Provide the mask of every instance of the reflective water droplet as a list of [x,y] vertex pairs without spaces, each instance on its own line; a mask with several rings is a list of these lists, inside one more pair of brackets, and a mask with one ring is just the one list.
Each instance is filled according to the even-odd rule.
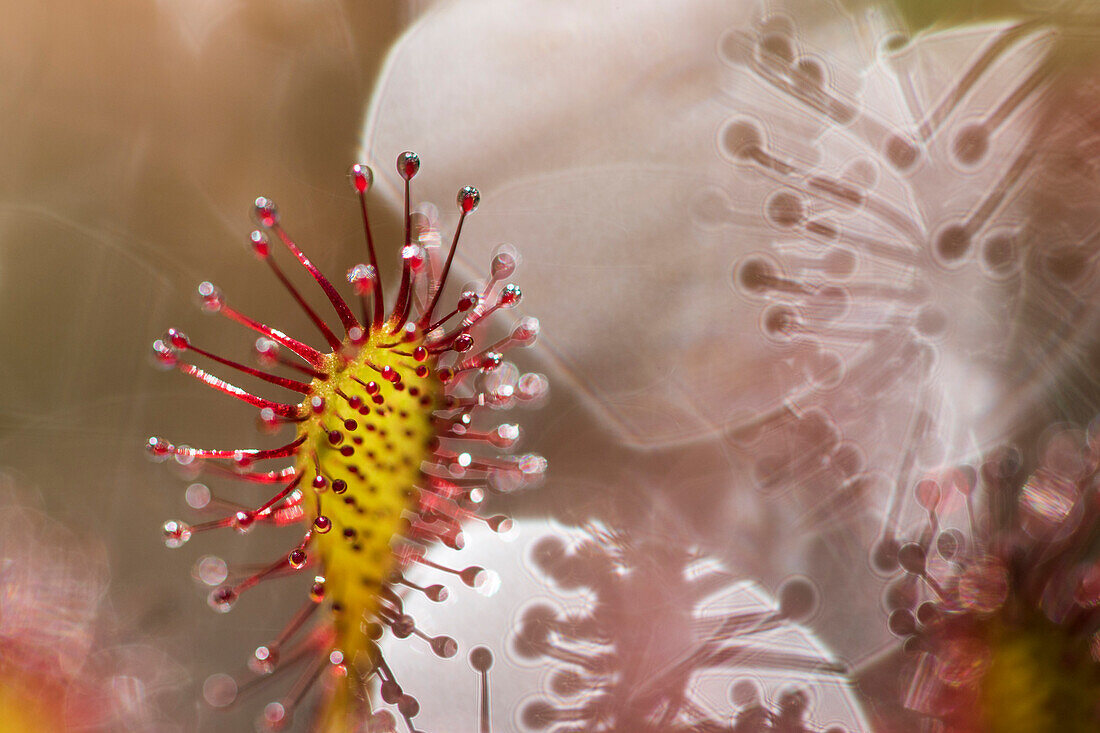
[[519,286],[513,284],[509,284],[504,287],[501,293],[499,300],[500,305],[504,308],[510,308],[518,305],[522,297],[522,292]]
[[278,650],[267,646],[259,646],[255,650],[248,663],[249,668],[256,674],[267,675],[274,672],[278,663],[279,657]]
[[953,265],[959,262],[969,251],[971,243],[971,236],[965,227],[959,224],[951,224],[942,229],[935,237],[933,245],[933,252],[941,263],[947,265]]
[[212,591],[208,597],[208,605],[215,610],[221,613],[226,613],[231,610],[238,597],[236,591],[230,586],[222,586]]
[[224,305],[224,299],[221,290],[208,281],[204,281],[198,286],[197,291],[201,307],[205,313],[215,313],[220,311]]
[[203,698],[211,707],[220,708],[228,707],[236,700],[238,689],[236,682],[231,676],[223,673],[218,673],[208,676],[203,684],[202,692]]
[[456,655],[458,650],[458,644],[454,639],[448,636],[437,636],[432,639],[430,643],[433,653],[442,658],[450,658]]
[[254,253],[260,258],[267,258],[270,253],[270,246],[268,238],[263,233],[258,230],[253,230],[249,236],[249,243]]
[[761,128],[753,121],[741,118],[728,121],[720,130],[718,141],[719,147],[724,154],[733,159],[742,161],[750,159],[764,148],[765,138]]
[[956,136],[953,143],[952,151],[958,162],[966,166],[977,166],[984,158],[989,148],[989,138],[988,131],[985,125],[981,123],[972,123],[963,127]]
[[888,161],[899,171],[905,171],[913,167],[918,160],[920,155],[919,148],[911,141],[897,134],[892,134],[888,138],[883,151]]
[[274,202],[267,198],[261,196],[256,199],[254,203],[254,216],[257,222],[263,227],[268,228],[275,226],[278,222],[278,211]]
[[491,261],[490,272],[493,279],[498,280],[510,277],[514,273],[518,263],[518,255],[514,247],[508,244],[501,244],[496,249]]
[[897,556],[898,563],[906,572],[916,575],[924,575],[926,568],[926,556],[924,548],[919,544],[914,542],[910,542],[901,546],[898,551]]
[[196,563],[193,573],[194,577],[205,585],[213,587],[218,586],[225,582],[228,576],[228,566],[224,559],[211,555],[207,555],[200,558]]
[[183,546],[192,537],[192,530],[190,526],[183,522],[175,520],[169,520],[164,523],[163,528],[163,534],[166,546],[173,549]]
[[353,189],[360,193],[364,193],[369,190],[373,182],[373,170],[368,166],[361,163],[357,163],[352,165],[349,171],[349,181],[351,182]]
[[456,352],[463,353],[467,352],[474,347],[474,337],[468,333],[460,333],[453,341],[452,347]]
[[491,651],[487,647],[481,646],[472,648],[468,657],[470,665],[477,671],[482,673],[487,671],[492,667],[494,659]]
[[799,195],[788,191],[780,191],[771,195],[765,203],[765,218],[780,229],[790,229],[800,224],[804,219],[806,215],[805,203]]
[[404,180],[409,181],[419,172],[420,160],[416,153],[409,151],[405,151],[398,156],[397,161],[397,169],[400,175]]
[[799,622],[807,620],[817,610],[819,594],[816,587],[809,578],[799,576],[785,580],[776,593],[779,606],[779,612],[783,618]]
[[458,192],[457,199],[457,203],[460,209],[464,213],[472,213],[476,210],[480,202],[480,193],[474,186],[465,186]]

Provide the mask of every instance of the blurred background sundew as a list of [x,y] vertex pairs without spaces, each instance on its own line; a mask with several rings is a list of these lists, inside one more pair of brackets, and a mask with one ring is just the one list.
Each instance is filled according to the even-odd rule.
[[[125,657],[133,709],[83,730],[246,731],[275,686],[222,713],[200,703],[202,682],[215,672],[240,670],[254,646],[277,634],[305,591],[295,579],[262,584],[227,615],[212,614],[191,568],[204,556],[259,563],[289,546],[286,532],[210,533],[171,553],[163,547],[162,521],[189,517],[183,491],[192,479],[147,461],[141,446],[150,434],[201,447],[233,447],[253,438],[254,412],[185,378],[152,368],[148,345],[173,325],[213,352],[248,363],[252,337],[196,308],[194,286],[209,279],[242,311],[289,333],[308,333],[308,322],[248,249],[249,205],[260,194],[277,201],[287,228],[334,282],[364,257],[359,214],[345,171],[362,156],[376,168],[373,218],[386,272],[395,266],[400,235],[393,159],[404,148],[422,154],[413,196],[438,204],[447,235],[459,186],[477,184],[484,202],[463,233],[462,278],[479,277],[488,251],[509,240],[524,258],[516,277],[545,336],[522,364],[552,376],[552,400],[522,418],[526,449],[547,455],[552,473],[542,488],[499,504],[539,532],[556,524],[610,527],[612,553],[664,539],[693,549],[737,582],[716,607],[770,603],[790,577],[809,576],[818,600],[795,643],[879,675],[861,686],[832,678],[815,703],[851,730],[918,730],[891,683],[898,666],[869,553],[884,533],[925,519],[907,483],[939,462],[964,461],[1004,440],[1017,444],[1028,461],[1052,421],[1086,422],[1098,411],[1096,258],[1100,252],[1100,15],[1090,2],[1047,0],[669,0],[389,1],[324,0],[0,0],[0,461],[7,513],[31,512],[46,538],[63,524],[88,548],[88,573],[55,574],[101,599],[79,637],[93,640],[85,678],[111,677],[94,665]],[[818,215],[844,231],[877,234],[873,210],[814,199],[800,187],[811,175],[834,176],[910,215],[931,250],[947,225],[995,200],[959,264],[928,257],[894,262],[872,247],[851,245],[852,261],[817,265],[803,223]],[[523,623],[509,616],[492,639],[460,592],[432,624],[464,645],[457,659],[404,682],[427,707],[457,693],[451,729],[475,731],[475,677],[464,659],[470,643],[496,643],[500,658]],[[874,295],[822,327],[833,305],[800,301],[797,318],[777,312],[771,270],[744,270],[757,255],[806,293],[830,282]],[[787,62],[809,59],[834,98],[851,104],[857,120],[810,104],[759,64],[760,49]],[[778,706],[772,677],[738,661],[702,694],[723,731],[752,696],[730,686],[747,675]],[[494,730],[527,729],[518,704],[540,694],[538,677],[516,679],[493,714]],[[936,119],[913,171],[893,168],[882,135],[913,134]],[[509,582],[503,569],[501,602],[515,608],[558,591],[539,573]],[[958,143],[969,122],[998,118],[979,153]],[[759,149],[803,168],[793,177],[759,164]],[[924,312],[882,286],[890,277],[911,286]],[[215,492],[251,505],[263,495],[211,482]],[[33,576],[3,572],[0,583],[33,591]],[[0,539],[5,570],[20,556]],[[935,109],[962,87],[953,107],[937,119]],[[0,654],[13,647],[0,614]],[[520,575],[523,563],[495,558]],[[845,376],[832,381],[835,353]]]

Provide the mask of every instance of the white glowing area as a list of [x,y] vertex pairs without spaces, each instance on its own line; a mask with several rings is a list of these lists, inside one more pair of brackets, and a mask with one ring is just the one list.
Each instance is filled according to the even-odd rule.
[[[670,546],[598,527],[579,529],[544,520],[523,520],[502,537],[477,524],[466,529],[466,546],[460,553],[440,546],[428,554],[433,561],[454,567],[477,565],[492,569],[494,581],[482,592],[456,584],[447,600],[434,604],[420,594],[408,594],[406,609],[428,633],[451,633],[462,647],[454,659],[440,660],[425,646],[384,639],[381,646],[399,680],[416,680],[421,712],[416,721],[418,731],[478,731],[480,677],[467,659],[472,648],[487,647],[494,657],[489,673],[492,731],[599,730],[636,733],[645,730],[685,731],[716,722],[730,729],[738,713],[754,702],[775,708],[783,694],[799,686],[808,697],[807,719],[821,730],[867,731],[868,727],[841,666],[805,626],[785,618],[778,602],[757,583],[738,577],[716,561],[694,555],[689,548]],[[813,600],[801,592],[809,583],[796,578],[784,602],[787,615],[813,613]],[[430,568],[419,568],[409,579],[425,585],[441,580]],[[536,625],[547,618],[552,629],[545,634]]]

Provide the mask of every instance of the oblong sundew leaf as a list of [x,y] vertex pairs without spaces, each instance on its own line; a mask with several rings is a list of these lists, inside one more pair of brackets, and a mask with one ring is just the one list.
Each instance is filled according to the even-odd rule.
[[[512,250],[499,251],[491,260],[486,278],[453,301],[442,299],[464,220],[481,203],[478,189],[465,185],[455,198],[461,217],[446,251],[430,218],[410,210],[410,181],[419,172],[420,157],[408,150],[397,156],[397,173],[404,182],[405,226],[398,288],[387,294],[369,219],[367,196],[374,179],[370,167],[353,164],[348,178],[357,194],[366,242],[365,262],[349,268],[346,278],[356,294],[355,310],[284,229],[277,206],[267,197],[256,198],[252,212],[258,226],[246,240],[328,344],[323,352],[230,306],[221,290],[206,280],[197,287],[200,306],[260,335],[254,346],[261,369],[213,354],[173,327],[153,343],[153,360],[257,409],[261,431],[290,433],[272,447],[200,449],[151,436],[146,447],[154,461],[172,460],[193,478],[201,474],[267,487],[267,500],[249,504],[217,498],[204,483],[187,488],[188,505],[218,517],[196,524],[171,519],[162,525],[165,545],[178,550],[200,532],[231,529],[243,535],[259,525],[296,526],[301,534],[274,561],[257,567],[233,567],[213,556],[199,561],[195,578],[212,587],[207,602],[216,611],[228,613],[244,593],[265,581],[300,574],[313,577],[296,613],[287,612],[283,629],[256,648],[248,665],[255,676],[246,681],[219,672],[205,680],[202,694],[211,707],[227,708],[271,678],[292,674],[291,687],[262,708],[255,725],[259,730],[287,730],[312,691],[319,697],[307,725],[313,730],[335,733],[400,719],[412,731],[421,705],[388,665],[377,644],[385,634],[422,644],[438,658],[449,659],[459,651],[454,637],[431,634],[405,610],[405,597],[418,592],[437,603],[449,596],[444,584],[411,584],[403,573],[426,562],[442,580],[455,575],[465,586],[478,587],[486,571],[480,567],[452,568],[424,560],[425,550],[437,542],[461,550],[466,525],[478,519],[494,532],[507,530],[510,519],[481,513],[487,493],[511,493],[541,479],[547,464],[540,455],[511,453],[521,435],[517,424],[491,422],[486,413],[545,400],[548,381],[540,374],[523,374],[503,356],[511,349],[533,345],[540,329],[537,320],[526,317],[499,334],[492,331],[494,319],[521,302],[522,290],[509,280],[517,266]],[[277,263],[274,242],[308,272],[336,315],[320,316]],[[289,401],[271,399],[240,388],[195,364],[201,359],[291,393]]]

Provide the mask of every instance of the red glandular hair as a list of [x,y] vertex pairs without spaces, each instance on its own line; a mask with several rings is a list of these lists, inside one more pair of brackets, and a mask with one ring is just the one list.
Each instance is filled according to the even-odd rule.
[[[537,320],[523,317],[503,338],[488,338],[488,318],[521,302],[521,289],[507,281],[517,265],[513,251],[499,250],[483,283],[463,293],[451,309],[440,305],[465,217],[477,210],[481,194],[469,185],[458,192],[459,221],[445,258],[409,209],[409,183],[419,170],[419,157],[406,151],[396,161],[406,191],[400,284],[392,307],[387,310],[368,214],[366,195],[374,180],[370,168],[355,164],[349,176],[360,202],[369,259],[346,273],[362,307],[358,315],[284,230],[274,203],[261,196],[254,204],[259,228],[250,234],[250,244],[314,324],[328,347],[323,351],[234,310],[211,282],[198,286],[203,307],[260,333],[256,348],[262,364],[280,371],[253,368],[207,352],[175,328],[153,343],[156,360],[259,409],[262,424],[274,430],[293,428],[294,438],[276,448],[208,450],[175,445],[162,438],[149,438],[150,455],[241,482],[272,485],[275,494],[255,508],[213,500],[202,486],[188,500],[201,508],[230,506],[225,516],[195,525],[173,520],[163,525],[167,545],[178,548],[197,532],[226,527],[245,533],[257,524],[302,525],[302,538],[268,566],[213,589],[209,605],[228,612],[242,592],[266,579],[304,572],[314,575],[307,600],[275,639],[257,648],[249,666],[264,677],[298,665],[303,670],[286,695],[265,708],[260,721],[271,729],[285,726],[302,698],[319,682],[323,694],[315,729],[340,732],[371,721],[386,728],[393,715],[375,708],[371,689],[413,729],[419,703],[399,685],[376,643],[387,630],[399,638],[419,636],[438,657],[454,656],[458,646],[452,637],[427,634],[403,608],[402,595],[417,591],[438,602],[449,595],[445,585],[418,586],[404,576],[411,564],[427,565],[475,587],[484,572],[479,568],[451,569],[427,560],[424,551],[435,542],[461,549],[463,523],[477,520],[499,531],[510,524],[504,516],[485,517],[480,510],[487,491],[511,492],[541,477],[547,464],[539,455],[507,455],[521,434],[516,424],[486,424],[486,413],[543,399],[548,388],[545,376],[521,372],[503,357],[508,348],[532,345],[539,332]],[[271,240],[281,243],[319,285],[341,324],[335,331],[307,302],[275,261]],[[286,403],[252,394],[183,359],[194,354],[264,381],[295,395]],[[212,705],[227,706],[238,697],[238,681],[224,675],[208,680],[205,692]]]

